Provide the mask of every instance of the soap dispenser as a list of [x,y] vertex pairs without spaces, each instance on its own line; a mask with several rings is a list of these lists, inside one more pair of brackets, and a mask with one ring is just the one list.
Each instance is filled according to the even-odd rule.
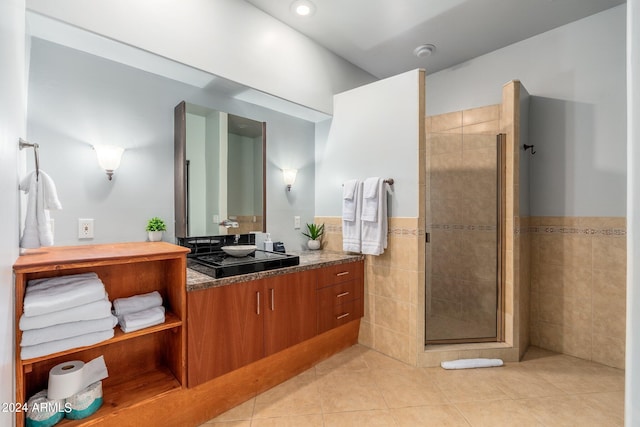
[[270,233],[266,233],[266,238],[264,242],[264,250],[267,251],[272,252],[273,250],[273,243],[270,237]]

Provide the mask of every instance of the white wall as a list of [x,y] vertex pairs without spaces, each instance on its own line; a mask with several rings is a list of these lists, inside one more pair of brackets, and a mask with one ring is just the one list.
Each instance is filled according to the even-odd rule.
[[640,400],[640,272],[638,268],[640,264],[640,196],[640,111],[640,0],[627,0],[627,76],[628,93],[627,106],[627,153],[628,177],[627,202],[627,303],[626,358],[625,373],[626,377],[625,390],[625,426],[640,426],[640,406],[637,404]]
[[[420,73],[418,69],[405,73],[338,94],[334,98],[334,115],[326,139],[316,140],[316,216],[341,216],[342,200],[342,183],[349,179],[363,179],[374,176],[395,179],[394,192],[390,206],[390,217],[418,217],[418,123],[423,119],[419,117],[419,93]],[[322,124],[322,132],[326,132],[326,124]]]
[[[15,344],[14,306],[15,302],[12,266],[18,256],[18,139],[25,136],[26,99],[25,25],[24,0],[10,0],[0,2],[0,63],[4,64],[0,69],[0,147],[0,232],[0,379],[0,402],[15,402],[14,380],[15,376],[14,356]],[[10,426],[14,424],[14,413],[0,411],[0,426]]]
[[[129,241],[143,241],[147,238],[144,229],[148,217],[159,216],[166,220],[168,227],[165,240],[173,241],[174,232],[173,173],[173,108],[182,100],[198,105],[224,111],[267,123],[267,229],[275,239],[284,241],[288,248],[300,245],[303,239],[293,227],[293,212],[311,221],[314,210],[313,168],[314,124],[309,122],[229,98],[38,39],[33,39],[29,93],[28,137],[41,144],[41,167],[55,180],[63,211],[53,211],[56,245]],[[99,168],[90,144],[100,142],[126,146],[121,165],[110,182]],[[295,186],[298,197],[289,200],[283,193],[284,188],[280,168],[290,166],[302,169]],[[95,218],[95,239],[80,242],[77,237],[77,218]]]
[[158,54],[279,97],[326,112],[331,112],[332,94],[374,81],[374,77],[320,46],[281,22],[243,1],[235,0],[191,0],[187,1],[153,0],[114,0],[107,2],[88,2],[84,0],[28,0],[29,9],[108,37]]
[[448,69],[426,76],[426,107],[429,115],[500,103],[502,84],[514,79],[520,80],[531,95],[529,116],[530,144],[535,144],[537,153],[531,160],[531,216],[625,216],[626,137],[625,126],[626,109],[625,60],[625,4],[493,52]]

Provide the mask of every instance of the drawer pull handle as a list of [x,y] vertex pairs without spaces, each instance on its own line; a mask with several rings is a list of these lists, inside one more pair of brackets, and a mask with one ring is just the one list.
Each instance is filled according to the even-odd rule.
[[271,310],[274,311],[275,309],[275,292],[273,288],[270,289],[271,306]]
[[257,296],[256,305],[256,314],[259,315],[260,315],[260,292],[256,292],[256,298]]
[[344,272],[336,273],[336,276],[341,276],[348,275],[349,273],[349,271],[342,271]]
[[336,319],[339,320],[346,317],[350,315],[350,313],[348,312],[337,316],[336,315]]
[[351,293],[348,291],[346,291],[336,295],[336,298],[340,298],[348,295]]

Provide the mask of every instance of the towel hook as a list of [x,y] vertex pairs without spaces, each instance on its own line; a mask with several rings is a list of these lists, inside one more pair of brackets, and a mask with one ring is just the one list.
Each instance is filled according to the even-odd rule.
[[19,149],[22,150],[22,149],[31,147],[34,148],[35,165],[36,173],[36,180],[40,179],[39,178],[39,145],[36,143],[30,143],[27,141],[21,138],[19,138]]
[[525,151],[531,149],[531,153],[532,155],[536,154],[536,150],[535,152],[534,149],[535,145],[530,145],[524,144],[523,147]]

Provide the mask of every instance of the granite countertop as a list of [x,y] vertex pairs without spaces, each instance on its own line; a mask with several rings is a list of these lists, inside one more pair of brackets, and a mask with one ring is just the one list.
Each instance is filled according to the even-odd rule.
[[[207,289],[212,287],[223,286],[235,283],[244,282],[269,277],[308,270],[362,260],[364,256],[360,254],[347,254],[343,253],[326,251],[313,251],[289,252],[299,256],[300,261],[299,265],[258,272],[216,279],[204,273],[187,267],[187,292],[191,291]],[[206,267],[201,270],[205,271]]]

